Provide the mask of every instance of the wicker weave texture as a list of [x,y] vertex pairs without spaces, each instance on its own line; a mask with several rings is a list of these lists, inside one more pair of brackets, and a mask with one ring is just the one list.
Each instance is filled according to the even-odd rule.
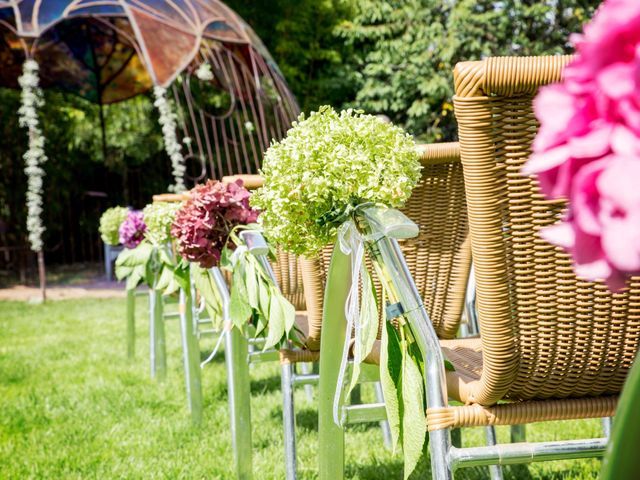
[[610,294],[604,286],[575,278],[568,254],[541,239],[540,229],[556,222],[566,209],[563,202],[544,200],[536,179],[523,177],[519,172],[530,154],[530,147],[537,130],[537,123],[532,110],[532,100],[539,86],[560,79],[563,67],[571,57],[540,57],[536,58],[497,58],[459,64],[455,72],[456,95],[454,103],[458,123],[477,287],[477,298],[482,341],[482,377],[464,388],[462,401],[489,406],[504,398],[519,400],[595,396],[617,394],[636,355],[640,333],[640,279],[633,279],[625,293]]

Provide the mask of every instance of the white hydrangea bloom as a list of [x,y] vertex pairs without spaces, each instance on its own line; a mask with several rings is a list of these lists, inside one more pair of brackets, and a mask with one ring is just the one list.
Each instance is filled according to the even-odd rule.
[[211,67],[210,63],[202,63],[195,72],[196,77],[202,81],[210,81],[214,79],[214,76]]
[[312,113],[307,119],[302,114],[284,140],[272,144],[266,153],[263,164],[264,186],[252,196],[251,204],[263,211],[259,219],[270,240],[297,254],[313,255],[335,238],[339,225],[347,219],[354,207],[361,203],[374,202],[397,208],[405,203],[419,178],[421,167],[413,138],[401,129],[374,116],[351,110],[338,113],[329,107],[321,107],[320,111]]
[[154,104],[158,109],[159,113],[159,122],[162,128],[165,149],[171,160],[172,164],[172,173],[174,177],[174,184],[169,187],[169,191],[180,192],[185,191],[184,177],[186,169],[184,162],[184,158],[181,152],[181,145],[177,138],[176,129],[176,122],[177,116],[173,110],[166,96],[166,89],[158,86],[154,88],[155,101]]
[[45,230],[42,221],[43,204],[42,197],[44,170],[41,165],[47,161],[44,149],[44,137],[40,128],[38,114],[38,108],[44,105],[44,100],[42,91],[39,87],[38,65],[36,61],[29,59],[23,63],[23,72],[18,80],[21,87],[21,106],[18,111],[19,117],[19,125],[28,129],[28,149],[23,157],[25,161],[25,172],[27,176],[27,192],[26,199],[28,212],[27,221],[28,238],[33,251],[38,252],[43,249],[42,235]]

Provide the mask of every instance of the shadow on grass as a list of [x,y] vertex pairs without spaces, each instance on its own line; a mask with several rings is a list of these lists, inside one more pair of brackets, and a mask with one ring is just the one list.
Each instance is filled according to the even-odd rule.
[[251,394],[256,395],[265,394],[276,391],[279,391],[281,387],[281,378],[278,374],[264,378],[251,380]]

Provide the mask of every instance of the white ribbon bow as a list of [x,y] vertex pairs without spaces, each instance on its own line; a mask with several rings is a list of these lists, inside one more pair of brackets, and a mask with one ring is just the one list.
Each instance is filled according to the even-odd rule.
[[345,339],[335,395],[333,405],[333,420],[339,426],[343,425],[339,414],[342,395],[348,363],[348,358],[350,347],[350,334],[353,330],[355,345],[354,352],[354,364],[359,365],[363,360],[366,353],[359,347],[362,342],[363,327],[360,316],[360,305],[359,282],[362,282],[362,289],[365,293],[363,300],[371,298],[367,293],[371,291],[371,282],[364,263],[364,243],[366,239],[359,232],[353,220],[348,220],[339,227],[338,234],[338,244],[341,251],[346,255],[350,255],[351,265],[351,287],[345,303],[345,316],[347,320]]

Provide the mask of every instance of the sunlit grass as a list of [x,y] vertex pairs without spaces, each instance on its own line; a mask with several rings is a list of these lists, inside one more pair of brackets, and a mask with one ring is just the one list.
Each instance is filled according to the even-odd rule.
[[[0,479],[233,479],[224,364],[222,354],[203,371],[205,418],[201,429],[191,426],[185,403],[178,326],[175,320],[167,320],[168,376],[163,384],[149,379],[146,302],[138,299],[136,358],[132,363],[126,359],[124,300],[72,300],[36,305],[0,301]],[[259,479],[284,479],[279,370],[276,364],[261,364],[252,366],[252,400],[254,459],[254,478]],[[402,466],[400,455],[385,450],[376,424],[349,428],[346,439],[347,478],[366,480],[401,478]],[[299,472],[300,479],[317,478],[317,420],[313,403],[309,402],[301,389],[296,395]],[[583,479],[597,478],[599,460],[536,463],[523,470],[506,471],[506,478]],[[529,440],[548,440],[602,435],[598,420],[535,425],[527,428]],[[464,445],[482,444],[483,430],[464,430]],[[486,469],[458,471],[457,479],[489,478]],[[424,461],[413,478],[431,478]],[[213,339],[204,339],[201,343],[203,350],[212,348]],[[500,428],[500,440],[507,441],[508,429]]]

